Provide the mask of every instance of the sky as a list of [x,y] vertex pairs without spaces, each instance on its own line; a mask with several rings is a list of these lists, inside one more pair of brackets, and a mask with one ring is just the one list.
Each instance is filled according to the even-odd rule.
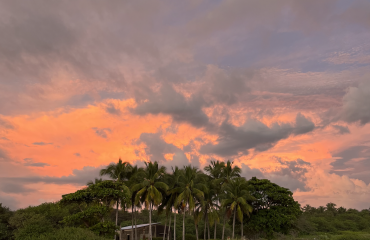
[[370,13],[370,1],[365,0],[249,1],[239,0],[139,1],[41,1],[1,0],[0,8],[0,202],[13,209],[59,200],[61,195],[81,189],[88,181],[98,177],[99,169],[119,159],[142,166],[144,161],[157,161],[170,170],[172,166],[194,165],[202,169],[212,161],[232,161],[242,169],[244,178],[266,178],[292,191],[295,199],[302,205],[309,204],[316,207],[331,202],[347,208],[365,209],[370,207]]

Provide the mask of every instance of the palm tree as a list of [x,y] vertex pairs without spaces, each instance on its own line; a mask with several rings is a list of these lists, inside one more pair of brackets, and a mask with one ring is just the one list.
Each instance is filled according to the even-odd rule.
[[199,211],[204,218],[205,225],[204,226],[204,240],[206,239],[206,235],[207,229],[208,227],[208,239],[210,239],[210,221],[214,222],[214,210],[220,209],[219,208],[217,190],[215,186],[212,181],[212,177],[203,174],[202,179],[202,190],[204,194],[204,197],[202,202],[197,202],[196,205],[196,211]]
[[202,201],[204,196],[203,192],[199,188],[199,184],[195,181],[197,181],[201,173],[197,168],[189,165],[189,166],[184,167],[184,175],[181,175],[179,179],[179,187],[173,189],[170,193],[180,193],[176,199],[175,204],[175,208],[179,207],[181,203],[183,211],[183,232],[182,236],[183,240],[185,240],[185,220],[186,208],[187,206],[190,214],[194,210],[196,201]]
[[[219,192],[216,193],[221,194],[221,190],[223,186],[231,181],[236,178],[239,178],[241,173],[241,169],[237,166],[233,166],[233,161],[232,163],[229,159],[226,163],[217,161],[218,162],[212,162],[210,163],[212,164],[205,168],[205,171],[214,179],[213,181],[218,191]],[[223,221],[222,240],[224,240],[224,235],[227,216],[226,211],[226,209],[223,209],[224,213]]]
[[[171,191],[174,189],[178,187],[179,187],[179,179],[182,174],[183,176],[183,170],[178,168],[177,165],[174,169],[172,166],[172,174],[166,174],[164,179],[165,183],[169,186],[169,189],[166,196],[163,200],[161,205],[159,206],[158,211],[159,213],[165,209],[166,213],[166,222],[167,224],[167,218],[169,215],[169,223],[167,238],[169,240],[171,229],[171,223],[172,211],[174,207],[175,203],[176,200],[179,194],[179,193]],[[174,239],[176,239],[176,209],[175,207],[174,216]],[[166,224],[165,225],[165,232],[166,230]]]
[[153,206],[158,206],[162,201],[163,196],[168,189],[168,185],[163,182],[162,180],[165,173],[165,167],[159,167],[158,162],[145,162],[146,167],[143,173],[143,182],[133,186],[132,191],[137,191],[135,198],[135,203],[144,202],[147,209],[149,207],[150,211],[149,212],[149,239],[152,240],[152,226],[151,222],[152,210]]
[[223,190],[225,193],[223,197],[222,206],[226,209],[233,214],[233,225],[232,238],[234,239],[235,223],[236,215],[241,223],[241,236],[243,239],[243,214],[249,215],[253,210],[252,206],[247,203],[248,200],[254,200],[254,198],[249,194],[247,181],[243,178],[237,178],[232,180],[227,184],[224,185]]
[[[128,179],[128,175],[132,168],[131,164],[127,162],[123,162],[121,161],[123,160],[119,159],[118,163],[112,163],[107,166],[107,167],[100,170],[100,176],[106,175],[113,179],[114,180],[119,182],[123,182]],[[118,215],[119,199],[117,199],[116,208],[116,226],[118,226]]]
[[[127,184],[130,188],[139,183],[142,182],[144,169],[135,165],[132,169],[128,176],[129,180]],[[135,204],[135,199],[137,192],[138,191],[131,191],[131,203],[132,227],[131,231],[133,236],[132,237],[133,240],[137,240],[136,213],[136,207],[140,207],[140,203]],[[134,224],[134,220],[135,222],[135,230],[133,228]]]
[[[178,198],[179,194],[176,190],[180,187],[180,177],[185,174],[183,169],[180,169],[176,166],[174,169],[172,166],[172,174],[168,176],[170,184],[170,189],[168,192],[169,195],[168,208],[170,208],[172,213],[172,209],[174,209],[174,239],[176,239],[176,217],[177,213],[179,213],[179,207],[175,207],[176,199]],[[169,229],[169,234],[170,232],[170,227]],[[168,235],[168,240],[169,240],[169,236]]]
[[[224,181],[220,181],[220,179],[223,179],[225,164],[226,163],[216,160],[218,161],[211,161],[210,165],[207,166],[203,169],[207,172],[210,179],[208,180],[212,183],[211,187],[213,188],[214,200],[219,203],[220,202],[219,198],[220,190],[221,192],[221,187]],[[214,234],[214,238],[216,238],[216,232],[217,224],[215,224]],[[209,221],[208,223],[208,228],[209,226]],[[224,223],[225,225],[225,220]]]

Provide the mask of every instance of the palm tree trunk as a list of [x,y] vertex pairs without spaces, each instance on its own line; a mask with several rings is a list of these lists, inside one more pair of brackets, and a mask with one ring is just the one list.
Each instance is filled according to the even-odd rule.
[[166,236],[165,232],[166,234],[166,229],[167,225],[168,215],[166,215],[165,226],[164,227],[163,240],[165,240],[165,234]]
[[149,203],[150,207],[149,218],[149,240],[152,240],[152,226],[151,222],[152,212],[152,205],[153,204]]
[[216,240],[216,232],[217,224],[216,219],[214,225],[215,225],[214,230],[214,240]]
[[207,220],[206,222],[207,216],[207,210],[205,210],[204,223],[204,240],[206,240],[206,236],[207,224],[206,225]]
[[226,220],[226,214],[225,214],[223,222],[223,226],[222,235],[222,240],[224,240],[225,224]]
[[117,200],[116,209],[116,226],[118,226],[118,210],[119,204],[119,200]]
[[174,219],[174,240],[176,240],[176,215],[177,215],[175,210]]
[[243,219],[241,222],[241,239],[243,239]]
[[172,208],[170,212],[169,226],[168,231],[167,240],[170,240],[170,235],[171,229],[170,231],[171,226],[171,222],[172,212]]
[[183,228],[182,239],[185,240],[185,216],[186,212],[184,208],[183,215]]
[[196,235],[196,239],[199,240],[198,231],[198,224],[195,224]]
[[210,227],[208,215],[207,216],[207,221],[208,235],[208,240],[210,240]]
[[132,225],[131,234],[130,238],[133,240],[135,239],[134,236],[134,228],[133,230],[134,222],[134,205],[132,201],[132,215],[131,213],[132,217]]
[[236,207],[234,207],[234,211],[233,224],[232,239],[234,239],[234,235],[235,225],[236,209]]
[[137,235],[138,237],[137,232],[137,213],[136,206],[134,207],[135,211],[135,240],[138,240]]

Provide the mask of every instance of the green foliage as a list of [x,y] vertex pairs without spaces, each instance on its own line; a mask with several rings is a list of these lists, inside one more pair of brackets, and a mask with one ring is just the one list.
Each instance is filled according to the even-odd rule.
[[23,239],[27,236],[36,236],[45,233],[50,232],[56,229],[61,227],[60,221],[62,221],[64,217],[68,216],[77,212],[77,206],[75,203],[63,208],[57,203],[44,203],[40,205],[17,210],[10,218],[9,221],[10,226],[15,229],[14,233],[15,239]]
[[250,194],[257,199],[251,203],[254,210],[251,216],[247,221],[247,231],[254,233],[262,232],[266,234],[268,238],[272,238],[275,231],[276,232],[286,234],[294,227],[294,223],[301,214],[300,206],[298,202],[294,201],[292,192],[285,188],[279,186],[266,179],[258,179],[254,177],[249,181],[249,186]]
[[[182,231],[186,229],[185,240],[196,239],[195,233],[198,232],[199,239],[203,239],[204,231],[214,239],[214,232],[216,224],[216,238],[221,239],[223,224],[225,219],[225,239],[234,235],[238,237],[244,233],[250,237],[265,237],[270,239],[274,236],[280,239],[293,239],[299,234],[309,235],[308,239],[318,238],[343,240],[360,239],[370,239],[370,218],[370,209],[359,211],[355,209],[337,208],[336,204],[330,203],[317,208],[307,205],[300,209],[300,205],[293,199],[292,192],[265,179],[252,178],[249,182],[240,177],[241,170],[230,162],[213,162],[205,168],[207,175],[191,165],[181,169],[174,167],[172,174],[167,174],[164,167],[159,167],[157,162],[147,163],[145,170],[121,161],[117,164],[111,164],[101,173],[116,179],[112,182],[99,179],[89,183],[88,187],[64,196],[59,203],[45,203],[35,207],[30,207],[13,212],[0,204],[0,240],[10,239],[19,240],[61,240],[65,239],[78,240],[90,239],[95,240],[112,239],[115,234],[116,226],[112,220],[116,219],[123,226],[130,226],[134,217],[138,224],[148,223],[150,218],[152,222],[168,223],[168,218],[171,214],[171,236],[176,230],[176,238],[182,240]],[[122,210],[118,210],[117,203],[121,203]],[[131,207],[132,212],[126,212],[126,207]],[[141,208],[143,204],[151,210]],[[174,227],[175,212],[177,219]],[[232,225],[237,226],[234,231]],[[186,215],[183,222],[184,211]],[[153,240],[164,239],[160,237]]]
[[4,240],[9,239],[12,235],[12,230],[13,230],[9,223],[9,220],[13,213],[10,209],[4,206],[3,207],[1,202],[0,204],[0,240]]
[[338,233],[342,231],[349,231],[353,232],[360,231],[366,232],[370,227],[370,210],[364,210],[360,211],[353,209],[346,209],[342,207],[336,208],[336,205],[332,203],[328,203],[325,207],[321,206],[317,208],[307,205],[302,208],[303,212],[302,216],[297,220],[296,225],[297,229],[303,234],[312,234],[316,232],[329,233]]
[[[187,234],[185,234],[185,240],[196,240],[197,239],[195,235]],[[177,235],[177,240],[182,240],[182,235],[178,236]]]
[[22,239],[23,240],[102,240],[113,239],[111,238],[106,238],[95,235],[92,231],[85,229],[79,228],[67,227],[50,232],[39,235],[29,236]]
[[108,219],[111,211],[112,211],[111,205],[119,199],[130,199],[130,191],[122,182],[110,181],[103,181],[91,185],[87,188],[64,196],[60,202],[61,206],[64,206],[72,204],[76,204],[79,206],[80,212],[64,217],[63,222],[64,223],[70,226],[84,227],[89,228],[99,235],[108,234],[113,236],[116,226]]

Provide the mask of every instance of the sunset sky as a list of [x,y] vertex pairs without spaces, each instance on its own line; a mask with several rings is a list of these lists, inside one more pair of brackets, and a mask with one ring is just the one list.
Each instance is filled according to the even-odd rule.
[[243,176],[265,178],[291,190],[295,199],[303,205],[319,206],[331,202],[343,207],[362,209],[370,207],[370,3],[366,0],[246,1],[242,0],[176,1],[29,1],[5,0],[0,2],[0,201],[12,210],[59,199],[61,195],[75,191],[97,176],[101,168],[120,159],[143,166],[143,161],[157,161],[168,168],[192,164],[202,169],[212,160],[231,160],[243,170]]

